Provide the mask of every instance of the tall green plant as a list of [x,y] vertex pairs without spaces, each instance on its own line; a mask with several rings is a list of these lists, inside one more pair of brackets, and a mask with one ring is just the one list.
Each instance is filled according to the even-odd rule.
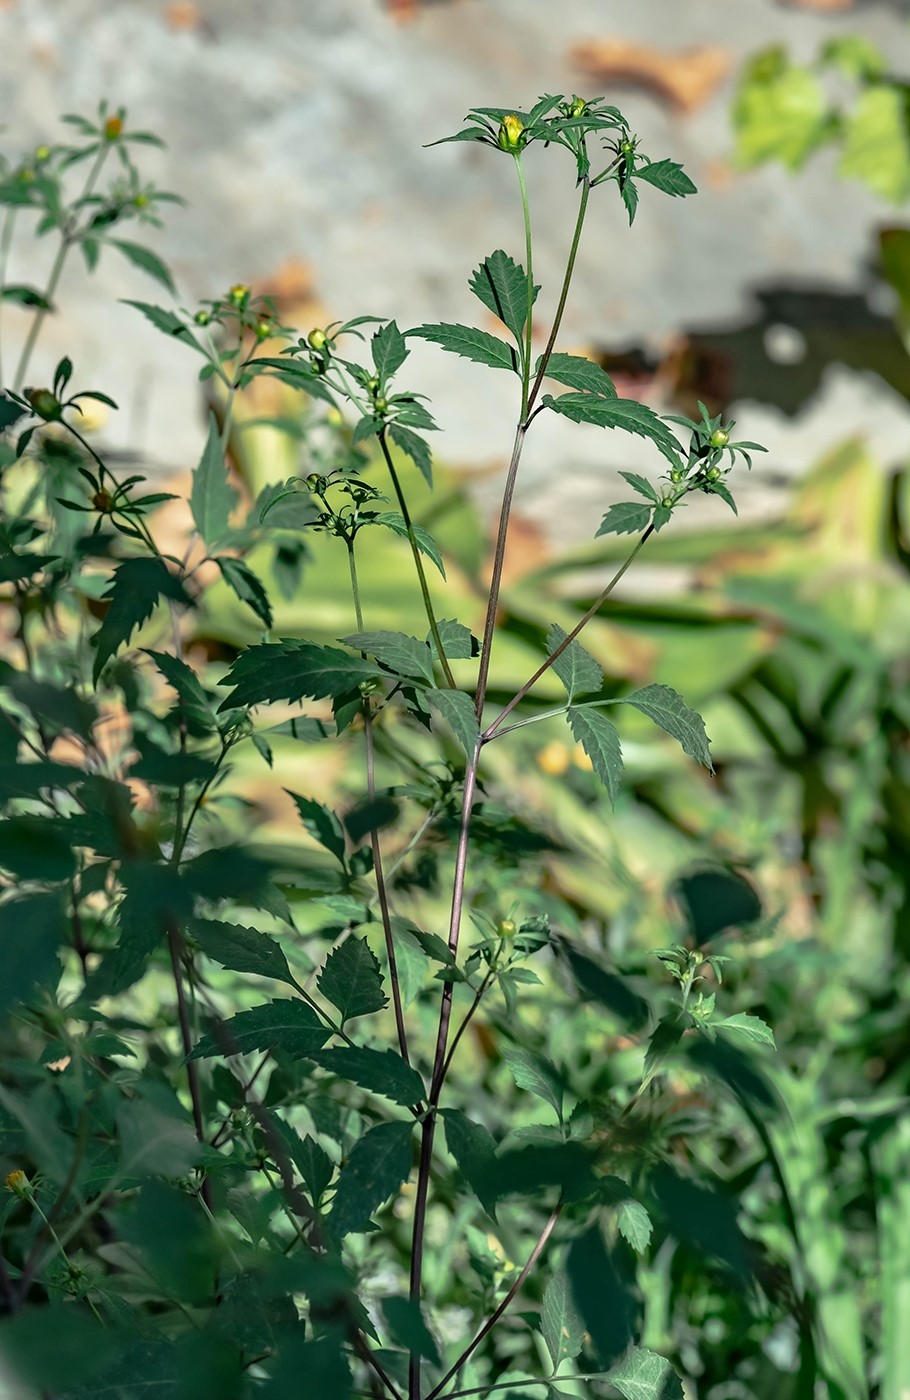
[[[614,802],[624,766],[613,706],[634,707],[711,769],[703,721],[670,686],[613,684],[577,638],[649,540],[695,490],[732,502],[728,472],[759,445],[734,441],[721,419],[681,420],[686,444],[646,405],[622,398],[596,363],[556,350],[592,191],[615,185],[632,223],[642,187],[681,197],[695,190],[677,163],[647,160],[619,110],[598,100],[546,96],[528,112],[478,108],[451,140],[486,143],[516,170],[526,265],[497,249],[475,270],[469,286],[504,331],[441,323],[402,332],[394,320],[363,316],[298,335],[243,284],[193,312],[134,303],[156,327],[195,352],[224,389],[224,415],[212,419],[189,499],[193,530],[183,554],[161,544],[143,477],[118,478],[78,424],[88,390],[72,393],[73,364],[61,360],[47,389],[11,385],[0,402],[6,428],[0,561],[13,660],[2,662],[2,1000],[13,1057],[0,1089],[0,1147],[9,1157],[0,1286],[9,1319],[0,1334],[7,1361],[38,1389],[72,1397],[131,1395],[152,1382],[176,1396],[388,1395],[416,1400],[490,1393],[579,1394],[586,1384],[635,1400],[683,1395],[671,1363],[641,1344],[634,1257],[648,1250],[654,1213],[742,1281],[753,1276],[754,1253],[723,1194],[673,1164],[674,1096],[661,1090],[668,1058],[724,1080],[744,1102],[775,1103],[747,1049],[772,1042],[760,1018],[717,1007],[723,959],[694,938],[659,951],[680,996],[652,1027],[648,1002],[589,948],[569,904],[549,899],[532,865],[542,839],[507,793],[492,793],[488,756],[512,731],[561,714]],[[527,434],[545,412],[645,437],[664,461],[658,480],[622,472],[635,499],[609,508],[597,533],[637,536],[614,576],[570,632],[553,625],[540,667],[503,702],[491,703],[491,678],[513,495]],[[480,639],[435,602],[446,559],[408,502],[406,465],[432,483],[431,416],[420,394],[399,385],[415,337],[511,375],[517,412]],[[361,749],[365,778],[357,798],[340,811],[309,791],[288,793],[310,843],[304,852],[257,843],[231,809],[232,764],[246,744],[270,767],[293,745],[331,739]],[[234,397],[260,375],[281,380],[312,403],[301,474],[243,504],[227,463]],[[538,292],[525,158],[534,146],[568,151],[580,196],[564,277],[543,352],[533,357]],[[350,627],[335,645],[271,636],[276,590],[294,596],[312,531],[337,539],[350,577]],[[372,627],[359,564],[377,529],[411,549],[426,636]],[[502,1040],[488,1073],[504,1065],[520,1097],[519,1120],[505,1125],[478,1111],[456,1065],[483,1010]],[[263,639],[239,652],[217,678],[198,658],[207,614],[229,589]],[[566,1046],[562,1063],[542,1053],[542,1026],[568,996],[597,1008],[586,1049]],[[638,1060],[631,1084],[596,1052],[604,1016],[621,1024]],[[533,687],[552,670],[566,701],[541,711]],[[509,1310],[527,1282],[541,1303],[515,1330]],[[35,304],[23,358],[30,364],[51,293]],[[93,156],[124,137],[102,110]],[[66,1344],[48,1355],[35,1342],[51,1326]],[[83,225],[68,218],[61,246],[84,240]],[[120,737],[106,737],[113,707]]]

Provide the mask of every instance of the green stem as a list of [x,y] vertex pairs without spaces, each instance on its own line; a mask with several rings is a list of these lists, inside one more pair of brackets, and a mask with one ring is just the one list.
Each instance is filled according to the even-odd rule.
[[444,673],[447,686],[452,689],[457,689],[442,643],[422,561],[406,500],[388,446],[384,426],[378,435],[380,446],[389,471],[407,533],[418,577],[425,610],[438,657]]
[[[70,250],[78,240],[75,212],[92,193],[110,149],[110,144],[105,141],[101,146],[82,192],[74,204],[61,230],[61,240],[43,296],[46,303],[51,304],[61,277],[66,260]],[[47,309],[42,307],[37,310],[28,334],[13,381],[15,391],[21,392],[34,348],[47,314]]]
[[532,254],[532,235],[527,187],[520,153],[516,153],[514,158],[520,186],[526,249],[527,311],[525,327],[525,338],[522,371],[522,420],[526,417],[529,406],[529,393],[534,292]]
[[[0,292],[5,288],[9,255],[15,221],[16,206],[9,206],[6,211],[0,236]],[[4,384],[2,365],[2,337],[0,337],[0,389]],[[0,313],[2,313],[3,302],[0,297]]]
[[584,176],[578,213],[560,296],[551,330],[534,382],[526,399],[525,415],[533,406],[546,370],[547,364],[551,356],[561,324],[572,278],[586,212],[591,185],[588,178]]
[[[529,692],[537,682],[571,644],[590,620],[594,617],[633,562],[655,529],[652,523],[646,529],[627,558],[576,625],[509,702],[481,736],[481,742],[485,743],[498,736],[503,721]],[[509,728],[521,727],[517,724]]]
[[[406,1063],[410,1063],[399,976],[378,832],[375,828],[370,831],[370,838],[379,907],[388,961],[398,1042],[401,1055]],[[364,695],[362,707],[366,745],[368,797],[371,803],[375,801],[375,748],[369,698]],[[351,584],[358,632],[365,630],[353,541],[346,540]]]

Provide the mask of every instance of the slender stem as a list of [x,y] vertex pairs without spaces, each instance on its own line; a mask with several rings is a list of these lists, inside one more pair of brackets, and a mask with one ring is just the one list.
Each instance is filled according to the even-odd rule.
[[387,465],[405,525],[417,573],[426,614],[438,657],[444,673],[447,685],[451,689],[457,689],[440,636],[423,564],[406,500],[388,446],[385,427],[377,434],[380,446]]
[[[9,255],[16,214],[16,206],[8,206],[4,216],[2,231],[0,235],[0,292],[5,287]],[[2,367],[2,337],[0,337],[0,389],[4,386]],[[2,298],[0,298],[0,314],[2,314],[3,305]]]
[[524,333],[524,349],[522,371],[522,419],[526,418],[529,402],[529,394],[534,292],[532,256],[532,235],[527,187],[520,152],[516,152],[514,158],[519,181],[521,195],[526,249],[527,309]]
[[[378,832],[375,828],[369,831],[378,899],[388,961],[397,1034],[400,1052],[406,1063],[410,1063],[399,976]],[[369,698],[364,696],[362,706],[366,747],[366,761],[368,796],[371,803],[375,800],[375,747]],[[360,633],[365,629],[353,542],[349,537],[346,541],[350,576],[357,628]]]
[[512,500],[526,432],[526,425],[521,421],[516,430],[512,453],[505,482],[487,606],[478,675],[475,710],[479,721],[481,717],[486,695],[491,657],[492,643],[498,609]]
[[489,968],[475,993],[474,997],[459,1026],[453,1038],[442,1067],[441,1077],[443,1081],[447,1075],[458,1046],[483,997],[490,986],[494,973],[494,968]]
[[591,186],[588,177],[582,179],[582,190],[577,218],[568,260],[556,312],[550,334],[537,373],[526,402],[526,414],[533,406],[537,395],[560,328],[575,264]]
[[[61,240],[43,296],[46,303],[51,304],[61,277],[68,253],[77,240],[77,232],[74,215],[76,210],[92,192],[110,149],[110,143],[103,141],[81,194],[73,206],[61,230]],[[15,391],[21,392],[32,354],[47,313],[46,307],[42,306],[37,311],[32,322],[13,381]]]
[[444,1400],[463,1400],[463,1397],[478,1396],[488,1396],[496,1391],[514,1389],[520,1386],[566,1383],[598,1379],[607,1379],[611,1373],[606,1371],[591,1373],[579,1373],[568,1375],[546,1377],[530,1382],[528,1380],[500,1381],[487,1385],[449,1392]]
[[654,530],[652,523],[646,529],[625,561],[575,626],[508,703],[494,721],[482,734],[481,741],[485,743],[496,737],[502,723],[580,633],[585,626],[596,614],[630,566]]
[[426,1400],[435,1400],[442,1388],[461,1368],[493,1328],[508,1308],[520,1290],[542,1253],[563,1210],[563,1205],[561,1201],[552,1211],[524,1266],[514,1281],[503,1299],[453,1365],[442,1379],[427,1395]]
[[[177,1000],[178,1018],[184,1057],[189,1057],[193,1047],[193,1040],[190,1025],[180,957],[181,951],[181,939],[175,925],[168,928],[168,944]],[[206,1140],[198,1067],[194,1061],[186,1060],[186,1070],[196,1137],[200,1144],[205,1144]],[[212,1202],[210,1183],[204,1178],[201,1189],[204,1202],[211,1210]]]

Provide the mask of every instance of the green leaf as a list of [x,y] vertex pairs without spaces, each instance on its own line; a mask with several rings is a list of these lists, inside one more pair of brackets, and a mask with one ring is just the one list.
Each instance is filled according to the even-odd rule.
[[359,1233],[368,1229],[373,1212],[393,1195],[410,1176],[412,1163],[412,1124],[408,1122],[392,1122],[378,1125],[368,1130],[355,1144],[341,1170],[328,1225],[339,1239],[350,1233]]
[[331,1182],[335,1169],[332,1160],[316,1140],[310,1136],[301,1136],[294,1128],[278,1115],[272,1115],[271,1125],[278,1130],[293,1162],[300,1174],[313,1200],[317,1205]]
[[[617,397],[615,386],[609,375],[598,365],[585,357],[577,356],[564,353],[553,353],[547,363],[545,378],[553,379],[574,389],[595,394],[614,399]],[[539,372],[542,357],[539,357],[534,372]]]
[[[577,694],[586,694],[599,691],[603,684],[603,673],[598,663],[575,638],[553,664],[553,669],[566,688],[570,700]],[[557,624],[552,624],[546,640],[547,651],[550,656],[569,634]]]
[[791,169],[798,169],[813,151],[825,142],[831,131],[826,95],[819,77],[808,69],[790,66],[783,51],[771,49],[759,54],[754,58],[734,103],[733,118],[737,141],[737,156],[740,163],[748,167],[770,160],[779,160]]
[[246,562],[229,556],[218,556],[216,561],[225,581],[239,599],[250,607],[267,629],[272,627],[272,612],[270,602],[263,584]]
[[484,1127],[468,1118],[462,1111],[454,1109],[445,1109],[440,1113],[444,1121],[447,1146],[464,1178],[484,1208],[494,1219],[499,1185],[499,1174],[495,1142]]
[[385,389],[388,383],[404,362],[409,353],[405,338],[393,319],[375,332],[371,341],[371,350],[374,366],[382,388]]
[[282,1049],[295,1056],[306,1057],[310,1052],[321,1050],[332,1033],[323,1024],[310,1006],[299,1000],[275,1000],[242,1012],[221,1023],[214,1032],[201,1038],[187,1058],[193,1060],[215,1056],[227,1057],[257,1050]]
[[711,1021],[712,1027],[725,1030],[750,1044],[759,1045],[768,1045],[777,1049],[772,1029],[759,1017],[744,1013],[738,1013],[732,1016],[719,1020],[715,1019]]
[[124,1177],[130,1178],[155,1175],[179,1177],[185,1174],[196,1161],[200,1150],[191,1121],[175,1098],[172,1105],[137,1098],[120,1102],[116,1111],[116,1116],[120,1148],[119,1168]]
[[473,756],[479,737],[479,728],[473,702],[468,695],[461,691],[437,689],[426,690],[425,698],[433,710],[445,720],[452,730],[468,757]]
[[432,325],[425,325],[409,331],[409,335],[424,338],[450,352],[488,366],[518,372],[518,352],[500,339],[486,332],[457,324],[441,323]]
[[[433,486],[432,473],[432,455],[430,447],[423,438],[398,422],[393,422],[388,429],[388,435],[401,451],[411,458],[420,471],[429,486]],[[414,526],[415,532],[421,527]]]
[[44,295],[28,285],[9,284],[0,288],[0,300],[9,301],[25,307],[47,311],[53,310],[51,304]]
[[[524,269],[500,248],[493,253],[473,272],[469,285],[470,289],[490,311],[500,319],[520,342],[527,319],[528,303],[527,277]],[[534,286],[531,300],[536,300],[539,287]]]
[[633,1340],[636,1323],[636,1309],[634,1297],[605,1247],[599,1225],[595,1223],[572,1241],[567,1254],[565,1265],[573,1301],[597,1354],[605,1365],[611,1365],[625,1352]]
[[193,474],[190,504],[193,520],[206,547],[211,550],[223,541],[230,533],[229,518],[238,501],[238,495],[230,481],[217,423],[214,414],[210,414],[208,435],[200,461]]
[[218,709],[223,710],[279,700],[298,701],[304,698],[320,699],[329,696],[345,696],[362,682],[377,679],[380,674],[376,666],[338,649],[303,641],[287,640],[277,643],[266,643],[249,648],[238,657],[222,682],[236,687]]
[[884,83],[868,87],[861,95],[853,111],[846,120],[845,139],[838,172],[845,177],[859,179],[882,198],[896,204],[903,203],[910,195],[910,127],[908,123],[906,90]]
[[327,850],[344,866],[346,845],[344,831],[341,821],[333,811],[316,800],[295,794],[285,789],[295,802],[302,822],[305,828],[315,840]]
[[685,1400],[681,1380],[666,1359],[646,1349],[635,1347],[629,1353],[620,1366],[609,1375],[609,1383],[627,1400]]
[[130,305],[138,310],[158,329],[168,335],[174,336],[191,344],[196,345],[195,340],[191,332],[176,315],[160,307],[134,300],[124,299],[123,304]]
[[638,534],[643,532],[651,521],[651,508],[639,502],[625,502],[612,505],[605,514],[601,524],[596,532],[595,537],[613,533],[620,534]]
[[196,918],[189,924],[189,931],[205,955],[230,970],[268,977],[295,986],[295,981],[290,971],[285,955],[277,942],[262,932],[243,926],[215,920]]
[[635,1031],[640,1031],[647,1022],[649,1013],[647,1003],[631,989],[626,980],[609,971],[600,964],[579,951],[563,939],[557,946],[568,962],[579,991],[585,999],[595,1000]]
[[125,240],[111,239],[110,243],[120,251],[131,263],[147,273],[172,293],[176,294],[176,289],[167,266],[156,254],[146,247]]
[[629,219],[629,226],[633,224],[639,201],[638,190],[633,178],[625,177],[620,182],[620,191]]
[[149,656],[179,697],[181,716],[198,731],[207,734],[217,727],[213,709],[195,672],[185,662],[174,656],[145,648],[145,654]]
[[395,1296],[382,1299],[381,1308],[393,1343],[429,1360],[437,1366],[442,1365],[436,1343],[428,1328],[418,1303],[406,1297]]
[[[66,911],[59,894],[37,893],[15,897],[0,904],[0,923],[3,931],[0,940],[0,1015],[4,1015],[16,1004],[29,1000],[38,989],[56,985],[61,972],[58,950],[66,923]],[[0,843],[0,864],[4,856]]]
[[393,1049],[379,1051],[362,1047],[344,1047],[313,1053],[310,1058],[323,1068],[341,1077],[352,1081],[369,1092],[381,1095],[404,1107],[416,1106],[425,1096],[425,1087],[420,1075]]
[[563,1360],[572,1359],[581,1353],[584,1337],[584,1327],[574,1303],[568,1278],[563,1269],[558,1269],[550,1276],[543,1296],[541,1312],[541,1327],[554,1371],[558,1369]]
[[71,1391],[73,1387],[88,1381],[112,1362],[122,1348],[122,1341],[114,1328],[105,1328],[81,1301],[67,1304],[54,1302],[38,1307],[27,1307],[17,1316],[4,1320],[0,1327],[0,1350],[11,1384],[9,1393],[30,1394]]
[[333,950],[327,959],[318,980],[319,991],[339,1012],[343,1023],[350,1018],[381,1011],[389,1002],[382,989],[382,976],[379,963],[365,939],[351,936]]
[[630,704],[646,715],[664,731],[679,742],[685,753],[713,772],[713,767],[703,719],[698,713],[685,704],[681,696],[669,686],[655,683],[651,684],[620,698],[616,703]]
[[93,669],[93,680],[96,685],[104,666],[122,644],[127,642],[135,629],[149,618],[161,596],[184,604],[189,601],[179,580],[170,572],[161,557],[128,559],[119,565],[103,598],[109,605],[101,626],[94,639],[96,654]]
[[652,1233],[652,1224],[647,1211],[639,1202],[632,1199],[625,1199],[617,1206],[617,1221],[620,1232],[635,1252],[641,1254],[647,1249]]
[[[443,559],[438,546],[432,535],[420,525],[412,524],[415,540],[419,550],[432,560],[445,580],[446,574]],[[408,528],[403,516],[395,512],[385,512],[375,516],[374,523],[385,526],[401,537],[408,538]]]
[[582,744],[584,750],[593,763],[595,771],[607,789],[611,802],[614,806],[621,782],[623,767],[620,739],[615,726],[596,710],[591,708],[573,707],[568,710],[567,718],[575,739]]
[[660,495],[651,483],[646,479],[635,473],[624,471],[620,471],[619,475],[623,477],[633,488],[637,492],[651,502],[657,504],[660,500]]
[[542,404],[578,423],[589,423],[599,427],[619,429],[651,440],[666,459],[676,468],[680,463],[680,444],[671,431],[651,409],[636,400],[624,399],[581,393],[571,393],[557,397],[543,395]]
[[509,1069],[515,1084],[547,1102],[554,1110],[558,1120],[562,1123],[563,1083],[555,1067],[542,1057],[516,1047],[505,1046],[502,1051],[503,1058]]
[[[441,619],[437,625],[444,652],[449,660],[470,659],[479,654],[480,644],[467,627],[453,619]],[[435,643],[430,633],[426,640],[433,656],[436,657]]]
[[697,193],[697,188],[679,164],[667,159],[656,162],[652,162],[635,170],[634,178],[648,183],[665,193],[674,197]]
[[372,631],[352,634],[342,639],[345,644],[374,656],[378,662],[387,667],[396,675],[410,678],[419,677],[433,685],[434,678],[431,654],[426,643],[404,633],[392,631]]

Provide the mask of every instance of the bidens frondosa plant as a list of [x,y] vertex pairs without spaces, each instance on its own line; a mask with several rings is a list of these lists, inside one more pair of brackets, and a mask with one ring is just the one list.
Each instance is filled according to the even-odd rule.
[[[34,209],[61,237],[47,293],[18,288],[13,299],[35,311],[18,372],[5,391],[0,575],[9,642],[2,665],[2,998],[12,1059],[0,1092],[0,1148],[9,1160],[0,1279],[8,1363],[39,1390],[69,1397],[146,1394],[288,1398],[624,1395],[629,1400],[682,1400],[677,1371],[644,1337],[636,1258],[647,1260],[653,1228],[697,1237],[704,1217],[724,1220],[709,1248],[742,1279],[753,1255],[727,1201],[669,1146],[680,1129],[664,1074],[720,1076],[747,1105],[770,1094],[747,1047],[772,1040],[762,1020],[716,1006],[724,954],[684,942],[659,950],[680,994],[653,1019],[647,1000],[608,964],[570,900],[548,888],[540,857],[550,842],[520,809],[496,764],[517,730],[562,717],[614,802],[624,766],[614,706],[634,707],[711,768],[704,723],[673,688],[611,680],[578,638],[638,554],[696,491],[732,500],[730,470],[754,449],[717,417],[667,420],[618,392],[597,363],[556,349],[593,190],[616,186],[632,223],[641,190],[687,197],[695,188],[677,163],[648,160],[619,110],[600,101],[546,96],[528,112],[478,108],[451,141],[481,141],[513,162],[521,198],[525,265],[499,249],[483,260],[468,284],[502,333],[451,323],[401,330],[394,320],[363,316],[298,333],[244,283],[192,311],[133,303],[157,328],[199,356],[216,405],[189,499],[194,530],[179,551],[160,543],[155,511],[168,493],[142,493],[143,477],[119,478],[82,429],[85,400],[111,401],[94,389],[67,395],[76,371],[62,360],[46,389],[25,382],[67,249],[80,242],[91,265],[114,222],[154,201],[125,154],[121,189],[94,193],[110,149],[125,152],[125,114],[80,124],[84,148],[48,148],[32,181],[12,171],[1,188],[7,227]],[[648,439],[659,470],[653,479],[623,471],[634,500],[609,506],[598,533],[637,535],[627,558],[572,630],[553,625],[537,671],[507,690],[493,669],[513,495],[528,431],[545,412]],[[408,480],[432,484],[431,411],[402,378],[415,337],[499,371],[517,414],[479,637],[438,604],[446,556],[409,501]],[[281,754],[335,739],[366,776],[338,809],[311,792],[289,794],[311,843],[303,854],[258,842],[230,777],[252,747],[283,788]],[[261,375],[301,394],[302,470],[244,503],[227,466],[237,455],[237,396]],[[535,355],[534,238],[524,162],[551,147],[568,150],[579,197],[566,268],[542,352]],[[272,635],[276,607],[318,596],[307,553],[315,539],[345,562],[350,623],[334,641]],[[376,623],[361,567],[378,537],[410,553],[425,623],[417,636]],[[217,612],[233,596],[243,608],[229,665],[219,660]],[[79,159],[93,159],[88,187],[66,204],[64,181]],[[562,704],[541,706],[534,689],[551,670],[566,692]],[[545,1054],[551,1027],[573,1016],[579,1039]],[[34,1342],[65,1330],[64,1364]],[[132,245],[116,242],[136,264],[166,280]]]

